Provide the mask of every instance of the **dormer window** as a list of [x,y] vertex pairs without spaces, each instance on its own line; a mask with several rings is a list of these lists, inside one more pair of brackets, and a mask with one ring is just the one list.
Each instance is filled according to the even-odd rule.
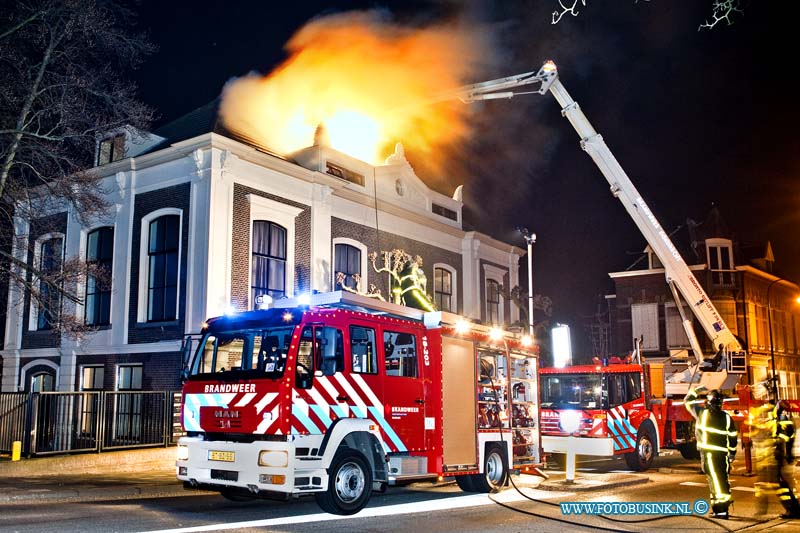
[[364,176],[348,169],[347,169],[326,161],[326,173],[328,174],[361,186],[364,186]]
[[732,246],[732,241],[725,239],[708,239],[706,242],[708,267],[711,273],[711,281],[713,285],[720,286],[730,286],[734,285],[735,273],[733,261]]
[[120,134],[101,140],[100,142],[98,151],[97,164],[99,166],[103,165],[123,159],[125,148],[125,134]]

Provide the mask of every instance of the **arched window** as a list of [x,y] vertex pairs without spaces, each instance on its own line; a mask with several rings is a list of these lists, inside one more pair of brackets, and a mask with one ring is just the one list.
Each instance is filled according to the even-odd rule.
[[284,227],[269,221],[259,220],[254,220],[252,234],[251,289],[251,301],[254,308],[258,308],[259,296],[266,294],[274,298],[284,297],[286,293],[287,231]]
[[[358,290],[358,284],[354,276],[359,279],[362,275],[361,268],[361,250],[349,244],[335,244],[335,261],[334,276],[335,290],[340,290],[343,284],[347,287],[354,290]],[[338,283],[339,273],[344,274],[344,279],[342,283]]]
[[180,223],[180,215],[165,215],[152,220],[149,224],[147,253],[148,261],[148,297],[147,322],[153,322],[175,320],[177,316],[177,305]]
[[434,267],[434,304],[438,310],[451,312],[454,311],[453,290],[453,275],[450,270],[440,267]]
[[85,306],[85,324],[94,326],[110,324],[111,279],[114,231],[114,227],[101,227],[90,232],[87,236],[86,262],[89,268],[86,283]]
[[37,266],[41,274],[39,286],[39,295],[37,305],[37,314],[36,318],[37,330],[48,330],[53,328],[59,316],[61,301],[61,294],[57,287],[53,286],[52,282],[58,279],[62,267],[63,247],[63,235],[57,235],[40,241],[38,250],[39,260]]
[[50,392],[54,391],[54,377],[51,372],[44,371],[35,373],[31,376],[30,387],[30,392],[36,393],[37,392]]

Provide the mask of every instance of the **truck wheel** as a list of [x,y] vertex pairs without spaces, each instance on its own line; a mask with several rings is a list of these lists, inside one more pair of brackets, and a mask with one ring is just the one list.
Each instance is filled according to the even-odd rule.
[[656,445],[656,441],[651,428],[646,426],[640,428],[637,437],[636,445],[634,451],[629,453],[625,454],[625,459],[629,468],[635,471],[643,471],[649,469],[657,452]]
[[350,515],[359,512],[369,501],[372,488],[372,473],[369,463],[359,451],[343,447],[335,456],[328,470],[329,474],[328,487],[326,491],[314,493],[318,504],[323,510],[331,514]]
[[696,446],[696,442],[691,442],[678,445],[677,448],[684,459],[695,460],[700,459],[700,453]]
[[484,473],[472,475],[472,483],[476,492],[486,493],[495,492],[501,489],[506,483],[508,476],[508,471],[505,459],[501,448],[496,445],[490,445],[487,449],[484,461]]
[[467,492],[476,492],[476,490],[472,479],[472,475],[463,475],[459,476],[455,476],[455,480],[458,486],[462,491]]

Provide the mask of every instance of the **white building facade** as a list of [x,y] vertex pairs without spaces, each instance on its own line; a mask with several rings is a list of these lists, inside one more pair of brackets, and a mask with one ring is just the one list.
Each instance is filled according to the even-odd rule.
[[[202,321],[230,309],[251,310],[262,293],[277,298],[336,289],[336,272],[344,272],[349,287],[356,273],[362,291],[374,285],[388,296],[388,278],[374,271],[367,258],[368,253],[399,248],[421,257],[428,282],[427,289],[439,307],[487,323],[510,324],[519,319],[519,311],[498,288],[517,286],[522,249],[477,232],[463,230],[460,187],[452,198],[429,189],[415,174],[399,146],[383,165],[373,166],[319,144],[284,159],[222,134],[206,133],[176,142],[165,141],[139,155],[115,160],[100,150],[101,172],[112,208],[105,218],[85,227],[69,212],[47,214],[45,223],[18,224],[17,234],[27,235],[36,253],[14,250],[18,257],[41,268],[49,258],[77,258],[105,264],[112,273],[111,287],[99,287],[91,281],[77,290],[83,301],[80,305],[62,305],[60,310],[98,328],[77,342],[49,328],[29,298],[10,289],[2,354],[2,391],[61,390],[167,390],[180,388],[181,344],[184,334],[200,332]],[[143,152],[127,139],[127,154]]]

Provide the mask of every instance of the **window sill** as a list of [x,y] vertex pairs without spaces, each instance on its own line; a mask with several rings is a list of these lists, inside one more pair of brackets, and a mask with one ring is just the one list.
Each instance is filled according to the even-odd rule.
[[179,326],[179,320],[171,320],[173,321],[151,322],[136,322],[136,328],[143,329],[164,327]]

